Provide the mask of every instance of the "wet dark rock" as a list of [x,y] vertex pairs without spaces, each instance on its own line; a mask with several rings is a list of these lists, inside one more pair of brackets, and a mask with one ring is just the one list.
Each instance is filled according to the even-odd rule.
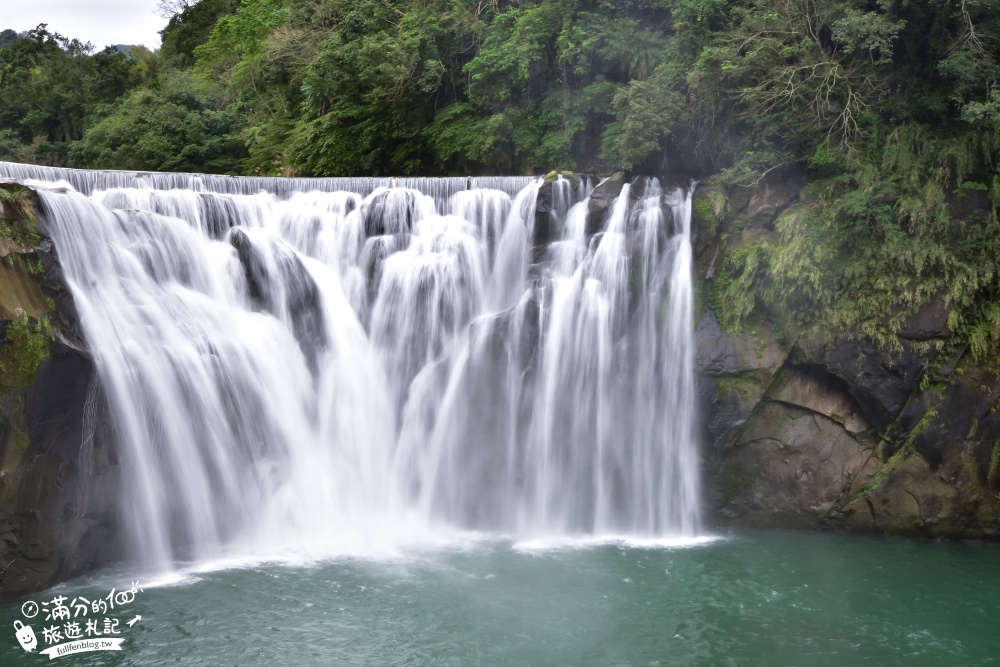
[[712,312],[706,310],[696,326],[695,337],[697,344],[695,366],[702,379],[699,384],[700,414],[704,416],[703,431],[706,442],[712,451],[719,452],[732,444],[762,397],[772,377],[787,357],[787,349],[770,336],[762,346],[761,340],[748,333],[733,335],[723,330]]
[[586,229],[588,236],[596,234],[602,230],[606,218],[625,185],[631,181],[630,175],[625,172],[617,172],[592,190],[588,205],[588,219]]
[[229,242],[236,249],[238,258],[244,270],[250,298],[260,307],[270,311],[274,307],[269,298],[271,277],[266,262],[263,257],[256,249],[244,230],[235,227],[229,235]]
[[412,191],[388,190],[376,194],[362,204],[360,214],[364,222],[365,234],[369,237],[400,233],[409,233],[412,229],[414,218],[414,209],[417,204],[417,194]]
[[293,332],[313,371],[317,372],[317,358],[320,350],[324,348],[328,340],[324,314],[317,285],[298,257],[289,251],[278,255],[278,268],[282,276],[285,306],[292,325]]
[[707,376],[717,376],[730,375],[762,369],[772,373],[779,368],[787,356],[787,352],[769,332],[765,340],[756,340],[752,334],[746,333],[733,336],[722,329],[714,313],[706,310],[697,324],[695,334],[697,342],[696,365],[698,372]]
[[[811,528],[822,527],[934,537],[1000,538],[1000,478],[994,462],[1000,435],[1000,381],[981,367],[962,361],[943,384],[921,385],[922,374],[935,355],[935,350],[888,352],[863,341],[847,342],[814,346],[801,340],[778,370],[750,369],[731,354],[727,366],[702,365],[718,374],[700,379],[703,416],[708,434],[706,449],[709,496],[716,521],[734,525]],[[707,325],[698,331],[711,332],[710,343],[720,339]]]
[[199,199],[199,210],[208,234],[214,239],[223,239],[231,228],[239,224],[241,214],[234,200],[230,197],[211,194],[200,194]]
[[[970,437],[980,431],[979,436],[987,435],[985,424],[993,425],[993,421],[987,419],[1000,397],[1000,384],[983,368],[970,366],[943,389],[937,391],[932,388],[915,398],[913,402],[926,406],[921,415],[921,419],[907,435],[914,449],[927,463],[931,470],[936,470],[946,459],[960,459]],[[994,437],[992,442],[997,443],[1000,439]]]
[[319,289],[299,258],[291,249],[279,244],[273,244],[269,249],[273,258],[277,275],[273,275],[263,249],[257,247],[244,230],[233,227],[230,232],[230,243],[236,250],[247,281],[249,296],[259,309],[268,312],[281,319],[288,318],[301,350],[315,373],[319,350],[327,342],[327,336]]
[[536,214],[549,214],[554,212],[554,202],[553,185],[554,181],[547,181],[540,186],[536,197]]
[[[50,357],[44,361],[27,399],[27,446],[21,455],[20,476],[9,506],[4,508],[0,529],[17,539],[4,558],[5,569],[0,574],[0,597],[12,597],[51,585],[56,581],[76,576],[121,556],[118,505],[120,485],[118,459],[110,417],[90,359],[75,349],[57,345]],[[14,419],[5,423],[5,444],[14,448],[24,446],[24,434],[18,435]]]
[[814,527],[823,521],[857,482],[866,477],[865,469],[869,451],[834,421],[813,411],[782,403],[764,402],[755,413],[753,421],[746,426],[721,471],[716,495],[726,497],[722,504],[727,507],[729,516],[743,516],[745,524],[762,526],[775,525],[804,528]]
[[553,196],[553,182],[546,182],[540,186],[536,201],[533,240],[534,251],[533,256],[536,263],[541,260],[548,245],[560,237],[561,229],[555,215]]
[[949,310],[942,299],[938,298],[925,304],[909,317],[898,332],[899,336],[909,340],[924,341],[934,338],[946,338],[951,334],[948,324]]
[[[62,268],[51,240],[43,236],[36,244],[17,250],[40,258],[44,275],[3,273],[0,280],[7,288],[12,280],[33,280],[40,293],[51,300],[42,314],[33,301],[24,301],[22,310],[32,321],[44,317],[52,328],[54,338],[48,343],[48,352],[27,384],[21,386],[10,376],[0,378],[0,598],[8,599],[35,591],[103,565],[122,553],[117,511],[120,485],[117,446],[108,407],[82,334],[75,304],[65,285]],[[45,234],[45,212],[36,203],[38,230]],[[0,321],[4,346],[16,344],[6,336],[10,321]],[[6,220],[10,226],[24,221]]]
[[881,350],[870,340],[841,338],[830,342],[820,342],[806,339],[800,340],[793,354],[797,364],[818,366],[845,382],[851,395],[876,429],[884,432],[900,414],[911,394],[917,386],[935,355],[933,351],[926,353],[916,351],[910,342],[901,339],[901,352],[888,352]]
[[[574,196],[581,184],[581,179],[590,179],[595,178],[588,174],[572,174],[565,171],[561,179],[547,181],[540,186],[536,198],[532,245],[532,263],[537,265],[544,262],[549,244],[559,240],[564,232],[564,219]],[[559,201],[556,191],[557,186],[570,189],[573,194]],[[594,224],[598,225],[592,233],[599,232],[603,213],[598,215]],[[596,190],[599,200],[605,201],[601,190]],[[591,202],[595,201],[591,195]]]
[[698,384],[699,396],[699,413],[702,419],[702,433],[701,440],[706,450],[706,455],[714,459],[720,456],[722,451],[732,445],[763,395],[765,389],[755,377],[735,378],[730,382],[721,382],[715,378],[702,378]]
[[616,172],[592,191],[588,206],[591,214],[602,214],[608,210],[613,204],[620,194],[625,185],[631,181],[629,175],[625,172]]
[[361,261],[366,279],[368,298],[369,302],[374,302],[379,290],[383,273],[382,268],[385,260],[392,254],[406,247],[409,243],[409,236],[405,235],[398,236],[380,236],[367,239],[363,248]]
[[772,229],[774,221],[780,213],[793,203],[799,200],[799,193],[805,181],[805,174],[798,171],[771,172],[763,177],[756,187],[750,189],[750,197],[743,215],[747,229],[763,228]]

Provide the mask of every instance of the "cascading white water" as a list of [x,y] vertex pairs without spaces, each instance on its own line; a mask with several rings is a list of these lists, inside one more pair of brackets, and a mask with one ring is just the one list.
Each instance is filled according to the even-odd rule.
[[693,368],[690,195],[682,190],[663,192],[655,178],[625,186],[604,222],[588,225],[588,186],[554,183],[553,220],[562,230],[546,250],[533,251],[537,179],[268,179],[57,170],[0,163],[0,175],[62,184],[62,188],[39,189],[47,225],[62,261],[113,415],[128,481],[123,506],[139,554],[147,563],[166,568],[177,558],[204,559],[226,550],[272,547],[326,554],[359,552],[430,538],[449,528],[494,531],[524,536],[695,536],[699,528]]

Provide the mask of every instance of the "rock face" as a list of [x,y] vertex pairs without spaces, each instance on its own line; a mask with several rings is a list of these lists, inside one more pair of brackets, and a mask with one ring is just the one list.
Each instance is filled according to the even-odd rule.
[[44,236],[44,216],[36,216],[38,202],[31,191],[16,183],[4,182],[0,184],[0,200],[5,203],[0,219],[0,313],[3,338],[0,348],[0,599],[15,597],[87,571],[120,554],[117,524],[118,472],[117,455],[106,406],[91,359],[84,346],[73,301],[62,282],[62,273],[51,241]]
[[[882,347],[863,337],[798,334],[793,339],[762,324],[751,332],[726,332],[706,306],[696,329],[706,483],[710,514],[719,524],[768,527],[825,528],[922,536],[1000,539],[1000,378],[975,363],[963,348],[949,342],[948,308],[939,300],[928,303],[902,324],[895,344]],[[750,192],[731,193],[717,183],[703,184],[696,193],[693,209],[699,241],[696,249],[702,293],[707,293],[722,256],[773,231],[778,215],[794,213],[802,178],[795,174],[764,182]]]
[[[575,191],[580,185],[581,179],[588,178],[595,178],[590,174],[574,174],[568,171],[558,175],[554,172],[546,176],[546,181],[540,186],[536,198],[533,242],[534,246],[534,262],[542,261],[547,248],[548,244],[559,239],[563,231],[558,216],[559,212],[554,191],[556,177],[560,179]],[[603,220],[605,208],[614,203],[614,197],[604,198],[604,208],[597,209],[596,222],[589,220],[588,233],[593,234],[592,228]],[[621,190],[625,182],[623,174],[615,191],[615,198]],[[598,188],[595,192],[600,196],[602,189]],[[565,215],[565,210],[560,212]]]

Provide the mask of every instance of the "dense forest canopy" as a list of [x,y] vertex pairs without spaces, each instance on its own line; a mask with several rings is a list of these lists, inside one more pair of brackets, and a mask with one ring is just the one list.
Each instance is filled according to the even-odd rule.
[[[550,169],[607,170],[619,166],[650,171],[668,169],[751,177],[776,166],[800,161],[825,174],[905,136],[928,134],[949,144],[950,164],[941,166],[963,182],[977,166],[992,174],[993,141],[1000,112],[997,53],[1000,19],[993,0],[848,2],[837,0],[297,0],[172,0],[161,7],[170,17],[159,53],[95,51],[88,45],[39,28],[19,36],[8,30],[0,33],[0,89],[4,156],[45,163],[96,167],[165,168],[289,175],[355,174],[530,173]],[[125,155],[118,141],[126,131],[137,135],[142,150]]]
[[789,169],[809,174],[810,214],[784,217],[772,239],[750,244],[726,262],[712,297],[719,312],[737,324],[778,305],[793,321],[858,326],[873,333],[888,311],[902,313],[938,295],[954,307],[953,324],[981,355],[1000,346],[1000,307],[996,302],[1000,257],[998,150],[1000,146],[1000,11],[997,0],[246,0],[167,0],[161,50],[100,51],[39,27],[23,35],[0,32],[0,159],[69,166],[285,175],[543,173],[552,169],[603,172],[618,169],[717,175],[734,188]]

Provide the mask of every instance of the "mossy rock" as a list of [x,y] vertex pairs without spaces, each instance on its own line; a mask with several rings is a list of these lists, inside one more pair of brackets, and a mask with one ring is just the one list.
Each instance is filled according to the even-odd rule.
[[762,393],[761,383],[754,373],[749,372],[739,374],[719,377],[715,379],[719,393],[724,397],[736,395],[744,399],[759,399]]
[[709,185],[707,186],[698,186],[692,198],[692,216],[694,225],[705,238],[714,238],[719,232],[726,218],[729,209],[727,193],[721,185]]
[[0,275],[0,313],[2,341],[0,345],[0,385],[11,388],[26,387],[33,382],[41,363],[48,355],[52,332],[51,315],[54,308],[54,301],[43,293],[42,284],[47,277],[37,248],[44,238],[38,226],[37,213],[37,196],[34,191],[16,182],[0,182]]
[[801,203],[797,203],[791,205],[779,214],[774,224],[778,230],[788,227],[795,227],[798,222],[805,216],[809,214],[809,207],[805,204]]
[[750,495],[760,471],[752,467],[733,464],[727,464],[723,469],[719,477],[720,481],[720,488],[726,500]]
[[4,340],[0,348],[0,384],[7,387],[25,387],[32,384],[44,359],[48,357],[50,352],[50,342],[53,336],[51,325],[47,316],[37,319],[30,319],[25,313],[19,320],[8,322],[4,328]]
[[34,246],[41,242],[43,237],[38,227],[37,214],[37,199],[34,191],[16,182],[0,183],[0,239],[22,246]]

